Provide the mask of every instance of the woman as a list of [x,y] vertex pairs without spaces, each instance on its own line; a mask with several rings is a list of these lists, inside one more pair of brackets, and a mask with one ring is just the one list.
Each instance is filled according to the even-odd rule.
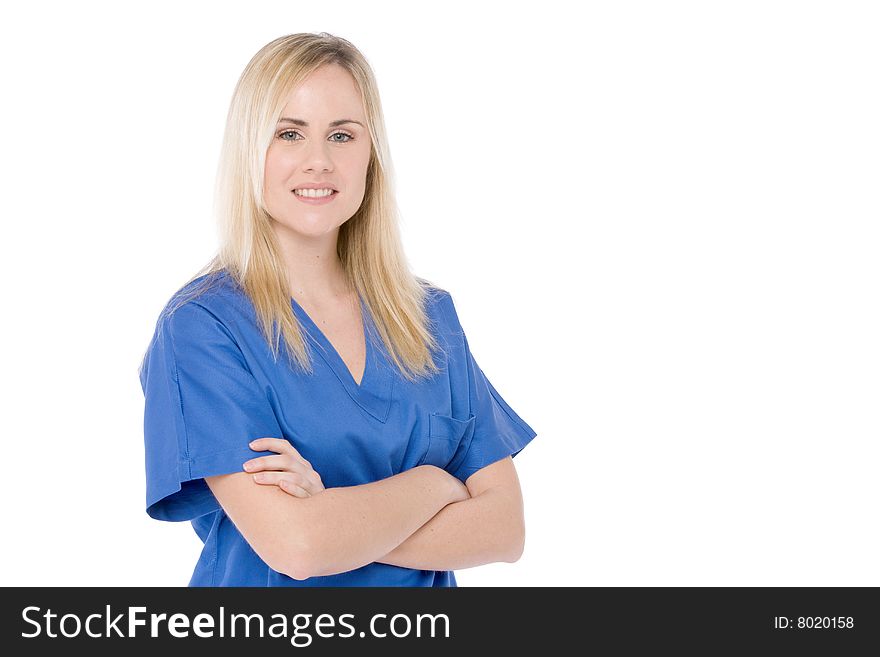
[[237,84],[230,106],[217,181],[216,204],[222,243],[210,265],[175,293],[162,312],[139,373],[145,396],[145,437],[148,515],[159,520],[190,521],[204,545],[189,586],[457,586],[453,569],[518,559],[525,543],[522,498],[512,459],[536,434],[496,392],[473,358],[449,293],[409,273],[399,240],[383,116],[374,76],[366,60],[348,41],[324,33],[288,35],[270,42],[253,57]]

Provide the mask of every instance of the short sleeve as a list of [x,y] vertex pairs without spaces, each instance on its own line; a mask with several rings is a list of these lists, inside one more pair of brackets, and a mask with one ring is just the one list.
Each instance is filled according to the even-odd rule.
[[470,409],[474,417],[474,429],[470,443],[462,459],[451,473],[463,482],[477,471],[508,456],[515,457],[537,434],[510,406],[502,397],[479,366],[471,352],[466,335],[460,324],[450,296],[448,302],[451,309],[453,322],[463,341]]
[[203,477],[243,471],[242,463],[260,454],[250,449],[249,442],[258,437],[281,437],[282,433],[267,396],[253,376],[231,333],[213,313],[195,302],[187,302],[160,318],[140,371],[140,380],[145,397],[144,430],[146,485],[146,511],[152,518],[171,521],[190,520],[221,508]]

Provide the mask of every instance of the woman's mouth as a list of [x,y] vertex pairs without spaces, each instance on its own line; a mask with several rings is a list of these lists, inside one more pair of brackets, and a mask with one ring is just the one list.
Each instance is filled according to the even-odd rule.
[[329,189],[297,189],[292,192],[297,199],[305,203],[313,205],[319,205],[329,203],[339,192],[335,190]]

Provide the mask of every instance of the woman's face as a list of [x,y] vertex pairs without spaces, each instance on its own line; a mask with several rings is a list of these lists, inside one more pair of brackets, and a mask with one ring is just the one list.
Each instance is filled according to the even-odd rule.
[[[263,193],[267,209],[279,226],[304,235],[317,236],[334,231],[352,216],[361,205],[365,193],[366,173],[372,148],[362,101],[353,77],[341,66],[333,64],[318,68],[300,85],[294,89],[288,98],[266,156]],[[319,196],[324,193],[317,189],[318,196],[302,197],[294,191],[302,186],[316,183],[320,187],[334,190],[330,196]]]

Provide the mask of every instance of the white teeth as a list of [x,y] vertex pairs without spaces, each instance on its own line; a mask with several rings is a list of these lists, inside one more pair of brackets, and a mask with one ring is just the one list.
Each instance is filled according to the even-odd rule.
[[293,191],[297,195],[307,197],[315,198],[324,197],[329,195],[333,193],[333,189],[297,189]]

